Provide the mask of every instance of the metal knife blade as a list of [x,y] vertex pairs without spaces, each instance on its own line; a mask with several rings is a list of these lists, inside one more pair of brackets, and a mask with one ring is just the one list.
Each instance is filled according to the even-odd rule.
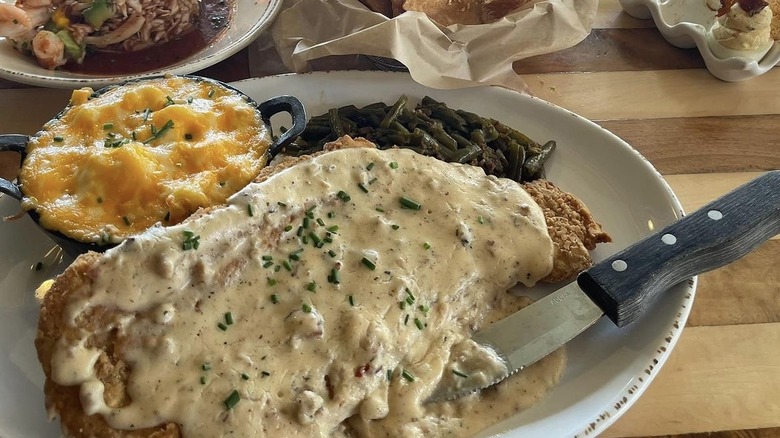
[[428,400],[433,401],[453,399],[494,384],[532,364],[563,345],[590,327],[603,315],[607,315],[619,328],[637,320],[650,309],[657,297],[674,285],[694,275],[714,269],[737,260],[762,243],[780,232],[780,170],[766,173],[622,251],[597,264],[580,274],[575,281],[513,314],[475,333],[471,338],[477,343],[494,351],[506,367],[487,385],[465,379],[456,387],[438,387]]

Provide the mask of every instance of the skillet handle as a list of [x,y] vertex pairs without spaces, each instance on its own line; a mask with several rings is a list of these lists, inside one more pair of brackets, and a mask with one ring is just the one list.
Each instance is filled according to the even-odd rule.
[[[28,136],[19,134],[0,134],[0,152],[10,151],[19,153],[22,161],[24,160],[26,153],[25,148],[29,138]],[[0,177],[0,193],[4,193],[18,200],[21,200],[23,196],[19,187],[16,183]]]
[[292,125],[288,130],[273,141],[268,150],[269,157],[269,161],[273,159],[281,150],[285,146],[292,142],[304,129],[306,125],[306,114],[304,106],[297,98],[287,95],[282,95],[268,100],[262,103],[258,107],[262,118],[266,125],[270,127],[270,117],[281,112],[287,112],[291,115],[292,121]]

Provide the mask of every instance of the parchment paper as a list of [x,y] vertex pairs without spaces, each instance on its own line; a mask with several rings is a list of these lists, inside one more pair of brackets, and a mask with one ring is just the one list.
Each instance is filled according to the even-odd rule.
[[422,13],[409,11],[391,19],[368,9],[357,0],[286,0],[283,8],[271,28],[271,35],[277,50],[286,67],[295,72],[305,72],[310,70],[308,61],[330,55],[364,54],[396,59],[405,65],[416,82],[435,88],[459,88],[484,84],[499,85],[520,91],[527,91],[525,84],[512,68],[513,61],[560,50],[575,45],[589,34],[596,12],[599,0],[538,0],[494,23],[479,25],[454,25],[447,27],[439,25]]

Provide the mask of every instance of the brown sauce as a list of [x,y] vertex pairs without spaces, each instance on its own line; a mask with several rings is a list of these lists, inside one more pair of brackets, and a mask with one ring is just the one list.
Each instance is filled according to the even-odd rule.
[[81,64],[69,63],[60,68],[71,72],[90,74],[110,75],[139,73],[156,70],[178,63],[197,53],[218,39],[222,32],[227,28],[232,11],[232,3],[227,0],[201,0],[201,10],[196,24],[191,31],[177,39],[155,46],[135,52],[95,51],[88,53]]

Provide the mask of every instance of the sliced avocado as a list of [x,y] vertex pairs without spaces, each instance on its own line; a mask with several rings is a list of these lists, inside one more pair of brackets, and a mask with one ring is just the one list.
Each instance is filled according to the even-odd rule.
[[93,0],[91,6],[84,10],[82,14],[86,21],[95,28],[99,28],[108,19],[113,16],[114,13],[107,0]]
[[79,45],[73,38],[68,30],[62,30],[56,33],[57,37],[64,43],[65,51],[69,58],[78,61],[82,59],[85,53],[85,49],[83,45]]

